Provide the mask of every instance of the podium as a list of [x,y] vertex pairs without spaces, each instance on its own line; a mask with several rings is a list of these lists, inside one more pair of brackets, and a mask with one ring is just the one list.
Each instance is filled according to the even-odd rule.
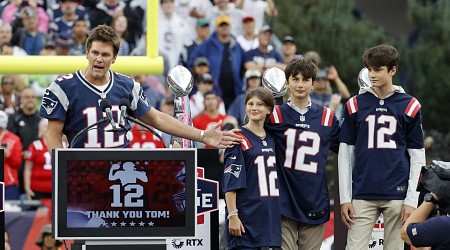
[[58,240],[73,239],[75,243],[72,249],[76,249],[83,245],[87,250],[113,249],[150,249],[166,249],[166,237],[195,237],[197,184],[197,149],[155,149],[151,150],[137,149],[56,149],[53,153],[54,170],[53,175],[53,237]]

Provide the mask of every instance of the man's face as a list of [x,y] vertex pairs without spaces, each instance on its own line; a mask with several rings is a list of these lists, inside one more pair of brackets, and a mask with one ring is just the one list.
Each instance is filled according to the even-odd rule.
[[253,21],[246,21],[248,22],[244,22],[243,25],[244,33],[247,34],[254,34],[255,30],[255,22]]
[[265,32],[263,32],[259,34],[259,42],[261,46],[267,47],[270,43],[271,36],[271,32],[267,31]]
[[287,86],[290,92],[290,96],[292,99],[301,100],[308,98],[313,86],[313,83],[312,78],[305,79],[300,73],[298,75],[294,76],[290,75],[287,81]]
[[217,30],[217,35],[220,36],[228,36],[232,33],[229,32],[231,32],[231,28],[229,24],[225,23],[220,23],[222,24],[217,25],[216,32]]
[[107,80],[107,74],[111,66],[111,64],[115,62],[116,57],[114,57],[114,52],[112,43],[106,43],[99,41],[93,41],[90,48],[87,52],[86,56],[89,62],[86,74],[96,80]]
[[217,110],[219,105],[218,98],[215,94],[207,94],[209,95],[205,96],[204,102],[205,110],[209,111],[213,111]]
[[324,78],[317,78],[315,83],[314,88],[316,90],[325,90],[327,87],[328,83],[328,79]]
[[196,31],[198,35],[200,38],[205,39],[208,37],[210,32],[209,25],[204,25],[206,26],[196,27]]
[[56,241],[52,238],[51,234],[44,233],[43,238],[43,249],[53,249],[55,246]]
[[73,35],[76,37],[81,37],[86,36],[88,32],[87,27],[87,25],[85,21],[77,21],[74,25],[72,29],[73,31]]
[[75,14],[76,10],[78,4],[76,2],[70,1],[66,1],[61,3],[61,9],[62,13],[66,15]]
[[172,15],[174,11],[174,4],[172,0],[165,0],[161,2],[161,7],[163,11],[166,16]]
[[296,54],[297,49],[295,44],[290,42],[285,42],[282,44],[282,48],[281,48],[283,55],[291,56]]
[[8,94],[12,93],[15,85],[14,83],[14,79],[10,77],[4,77],[2,82],[1,84],[2,90],[4,94]]
[[27,88],[23,90],[21,94],[21,108],[25,110],[35,110],[37,98],[36,99],[36,94],[34,90],[29,88]]
[[0,54],[3,55],[13,55],[13,47],[8,45],[3,45],[1,49],[1,53]]
[[10,29],[4,26],[0,26],[0,45],[7,42],[11,42],[12,37],[12,33]]
[[26,30],[29,31],[33,31],[37,30],[38,22],[38,17],[35,15],[30,16],[26,15],[25,14],[22,18],[23,25]]

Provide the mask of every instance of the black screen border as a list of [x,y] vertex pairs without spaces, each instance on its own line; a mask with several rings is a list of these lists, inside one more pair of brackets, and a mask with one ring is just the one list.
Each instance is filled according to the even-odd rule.
[[[195,236],[196,214],[196,208],[195,203],[197,184],[197,174],[196,170],[197,162],[197,149],[154,149],[150,150],[144,149],[55,149],[52,153],[54,166],[53,176],[53,218],[52,222],[53,226],[53,238],[61,240],[65,239],[84,240],[99,240],[150,239],[155,239],[169,237],[188,237]],[[186,175],[185,190],[186,194],[185,223],[185,227],[146,227],[141,228],[137,227],[111,228],[67,228],[67,161],[72,160],[121,160],[123,159],[148,160],[184,160],[186,164]]]

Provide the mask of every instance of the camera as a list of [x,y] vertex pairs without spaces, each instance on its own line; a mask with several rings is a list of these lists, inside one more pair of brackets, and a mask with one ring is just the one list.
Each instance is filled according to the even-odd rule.
[[1,148],[7,148],[7,143],[2,143],[0,144]]
[[444,214],[450,214],[450,162],[432,161],[429,167],[422,167],[418,185],[417,191],[424,193],[432,192],[439,197],[439,210]]

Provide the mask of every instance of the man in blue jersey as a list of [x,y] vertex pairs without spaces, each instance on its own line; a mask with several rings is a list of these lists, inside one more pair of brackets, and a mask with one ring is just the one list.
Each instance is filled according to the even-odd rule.
[[432,247],[433,250],[443,250],[450,249],[450,238],[448,237],[450,230],[450,214],[428,218],[434,209],[439,208],[438,205],[440,199],[435,193],[429,193],[424,196],[424,201],[415,212],[411,214],[403,226],[401,232],[402,239],[407,243],[416,247]]
[[288,102],[276,107],[270,118],[271,122],[266,126],[268,130],[275,138],[276,150],[276,161],[279,185],[282,221],[282,249],[320,249],[323,237],[325,224],[329,219],[330,206],[327,183],[325,176],[325,168],[329,149],[337,152],[339,143],[338,139],[339,125],[331,109],[311,103],[309,95],[315,83],[316,70],[312,61],[300,59],[290,61],[285,70],[287,85],[290,92],[290,98]]
[[[224,148],[240,141],[240,137],[230,132],[222,132],[216,130],[220,123],[204,131],[188,126],[168,115],[158,111],[149,104],[140,84],[136,82],[130,77],[110,71],[110,66],[116,60],[120,44],[120,40],[110,26],[100,25],[91,32],[87,41],[87,48],[86,57],[89,63],[85,69],[60,77],[48,87],[44,95],[40,111],[40,116],[49,119],[48,131],[46,136],[49,152],[53,149],[62,147],[61,138],[64,133],[70,142],[79,131],[101,119],[106,117],[99,105],[102,99],[108,99],[112,104],[111,110],[113,118],[117,124],[120,114],[118,103],[125,97],[130,103],[134,115],[144,122],[162,131],[192,140],[202,141],[211,146]],[[76,143],[70,147],[108,148],[119,147],[128,147],[129,142],[126,136],[126,131],[112,131],[111,123],[97,125],[98,130],[90,130]],[[130,128],[128,121],[125,127]]]
[[392,78],[398,70],[399,54],[392,45],[382,44],[366,50],[363,56],[364,65],[368,68],[372,87],[362,88],[357,96],[350,98],[346,105],[341,126],[339,157],[339,183],[342,221],[348,229],[347,249],[367,249],[372,230],[379,215],[383,212],[384,224],[384,249],[403,249],[403,242],[400,236],[401,227],[417,206],[419,194],[416,190],[421,167],[425,165],[421,116],[421,106],[417,99],[409,95],[399,86],[393,85]]

